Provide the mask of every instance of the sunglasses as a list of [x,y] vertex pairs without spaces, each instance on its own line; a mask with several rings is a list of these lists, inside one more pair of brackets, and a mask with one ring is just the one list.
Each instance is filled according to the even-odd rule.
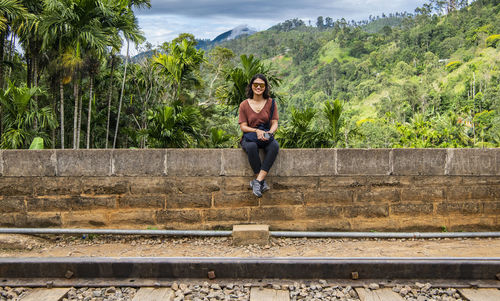
[[266,85],[265,83],[254,83],[251,85],[255,88],[259,87],[263,89],[267,86]]

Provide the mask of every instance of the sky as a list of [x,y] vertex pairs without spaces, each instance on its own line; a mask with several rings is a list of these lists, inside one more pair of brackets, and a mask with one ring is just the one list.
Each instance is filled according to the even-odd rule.
[[[334,20],[342,18],[359,21],[366,19],[370,16],[406,11],[412,14],[417,7],[428,1],[418,0],[368,0],[364,1],[358,0],[242,0],[238,1],[226,0],[151,0],[152,7],[148,9],[139,9],[135,10],[141,28],[145,34],[147,41],[155,46],[171,40],[180,34],[185,32],[193,34],[198,39],[213,39],[220,34],[241,25],[245,24],[258,31],[265,30],[274,25],[289,19],[298,18],[303,20],[308,24],[309,19],[314,25],[318,16],[330,17]],[[134,48],[131,52],[138,52]]]

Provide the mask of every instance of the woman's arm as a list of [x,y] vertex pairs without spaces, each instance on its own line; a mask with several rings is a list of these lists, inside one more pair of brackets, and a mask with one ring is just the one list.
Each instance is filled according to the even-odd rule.
[[278,127],[278,120],[271,120],[271,127],[269,131],[268,132],[272,134],[274,134],[276,131]]
[[244,133],[247,132],[256,132],[258,140],[268,140],[264,138],[263,135],[265,132],[259,129],[248,126],[247,122],[243,122],[241,123],[240,124],[240,128]]

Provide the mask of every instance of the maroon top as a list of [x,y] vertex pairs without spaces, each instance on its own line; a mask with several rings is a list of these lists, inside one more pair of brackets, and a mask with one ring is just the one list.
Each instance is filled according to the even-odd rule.
[[[256,128],[261,124],[269,122],[269,117],[271,109],[272,102],[271,98],[269,98],[261,111],[257,113],[252,109],[247,99],[242,102],[239,107],[239,125],[243,122],[247,123],[249,127]],[[279,119],[277,106],[275,101],[275,106],[273,115],[271,120],[277,120]]]

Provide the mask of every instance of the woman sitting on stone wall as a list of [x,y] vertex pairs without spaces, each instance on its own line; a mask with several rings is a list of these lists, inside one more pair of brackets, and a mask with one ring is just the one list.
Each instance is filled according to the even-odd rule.
[[[270,189],[265,179],[277,156],[279,149],[279,144],[274,138],[274,134],[278,127],[278,110],[275,101],[269,97],[269,87],[268,82],[265,76],[261,74],[256,74],[248,84],[246,92],[247,99],[241,102],[239,109],[239,122],[243,135],[241,142],[241,146],[246,151],[251,166],[255,174],[256,178],[249,183],[255,196],[261,197],[263,193]],[[260,161],[259,152],[260,147],[265,150],[265,156],[263,162]]]

